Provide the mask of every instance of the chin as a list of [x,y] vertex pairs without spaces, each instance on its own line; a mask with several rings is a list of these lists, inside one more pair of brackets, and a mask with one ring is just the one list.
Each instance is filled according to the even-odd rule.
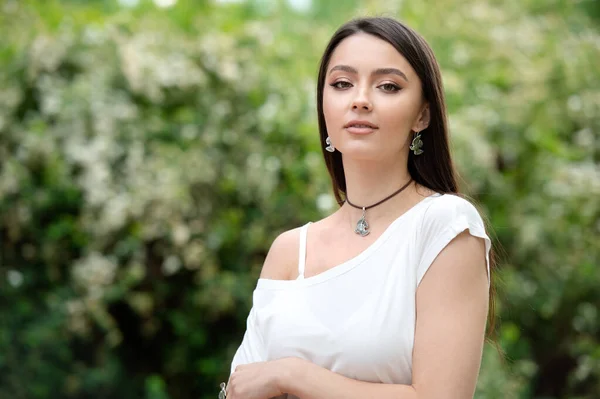
[[381,149],[371,148],[365,148],[365,146],[360,146],[364,148],[356,148],[356,146],[351,146],[355,148],[345,148],[339,152],[343,153],[342,154],[342,158],[348,160],[362,161],[366,161],[375,162],[382,161],[384,157]]

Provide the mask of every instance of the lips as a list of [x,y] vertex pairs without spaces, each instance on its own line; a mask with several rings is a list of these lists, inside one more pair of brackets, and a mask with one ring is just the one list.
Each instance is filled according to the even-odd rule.
[[369,129],[376,129],[379,127],[378,126],[368,121],[362,120],[352,120],[345,125],[344,128],[348,128]]
[[349,133],[356,134],[369,134],[373,132],[378,129],[378,126],[368,121],[362,120],[354,120],[347,123],[344,127]]

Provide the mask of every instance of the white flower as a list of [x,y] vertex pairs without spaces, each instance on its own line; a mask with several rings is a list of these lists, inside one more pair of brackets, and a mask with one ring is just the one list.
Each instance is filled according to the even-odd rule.
[[22,273],[16,270],[12,269],[11,269],[7,271],[7,279],[9,283],[12,287],[17,288],[21,286],[24,280]]
[[73,266],[72,272],[75,283],[85,289],[90,296],[95,297],[101,297],[104,288],[112,283],[114,279],[117,267],[116,263],[110,259],[97,252],[92,252],[86,256],[76,261]]
[[335,201],[334,200],[333,196],[330,194],[320,194],[317,198],[316,204],[318,209],[323,213],[327,213],[331,212],[334,208]]

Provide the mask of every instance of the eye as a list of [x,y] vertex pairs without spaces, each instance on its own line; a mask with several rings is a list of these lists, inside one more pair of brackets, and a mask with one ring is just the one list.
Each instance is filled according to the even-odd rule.
[[391,83],[386,83],[379,86],[381,88],[385,91],[390,92],[396,92],[400,90],[401,89],[398,85]]
[[348,88],[352,86],[351,83],[344,81],[340,81],[330,84],[330,86],[335,88],[338,89],[344,89]]

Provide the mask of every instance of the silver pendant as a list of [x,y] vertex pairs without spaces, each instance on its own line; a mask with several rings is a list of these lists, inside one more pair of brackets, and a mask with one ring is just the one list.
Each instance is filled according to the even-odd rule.
[[356,227],[354,231],[363,237],[368,235],[370,233],[369,228],[369,226],[365,218],[366,214],[366,210],[363,206],[363,214],[362,216],[357,223]]

